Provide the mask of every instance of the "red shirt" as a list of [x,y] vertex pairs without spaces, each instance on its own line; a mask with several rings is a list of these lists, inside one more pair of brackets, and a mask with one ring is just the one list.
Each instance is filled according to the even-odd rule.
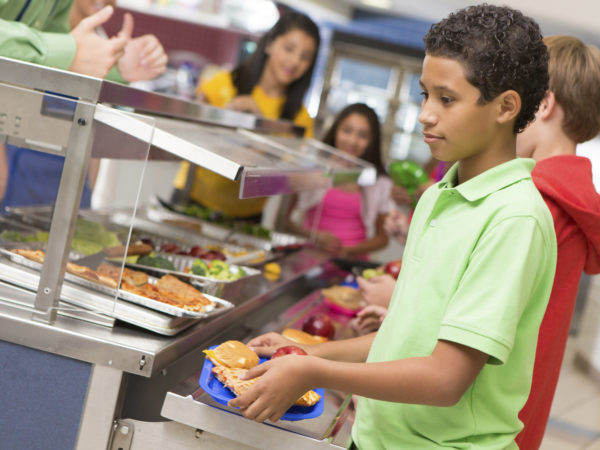
[[553,398],[558,380],[575,304],[578,287],[582,271],[591,274],[600,273],[600,196],[595,189],[592,180],[591,163],[587,158],[569,155],[564,155],[545,159],[537,163],[532,173],[532,178],[547,204],[553,216],[557,240],[557,265],[554,283],[547,309],[540,328],[531,390],[527,403],[518,416],[524,424],[524,428],[515,440],[519,448],[530,450],[539,448],[543,438]]

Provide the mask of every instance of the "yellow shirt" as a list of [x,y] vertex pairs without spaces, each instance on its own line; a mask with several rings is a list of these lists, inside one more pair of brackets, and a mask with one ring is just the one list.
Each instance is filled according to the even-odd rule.
[[[208,208],[219,211],[228,216],[235,217],[248,217],[260,214],[266,202],[265,198],[239,199],[239,182],[234,182],[211,171],[198,167],[196,170],[195,177],[190,194],[191,199]],[[217,107],[225,107],[237,94],[237,90],[233,84],[230,72],[220,72],[212,78],[201,83],[197,91],[198,95],[202,93],[210,104]],[[270,119],[278,119],[285,103],[285,97],[269,97],[259,86],[255,86],[251,94],[252,99],[256,102],[264,117]],[[302,107],[294,119],[294,123],[305,128],[305,137],[313,137],[313,122],[305,107]],[[183,162],[175,179],[175,187],[182,190],[185,185],[190,163]]]

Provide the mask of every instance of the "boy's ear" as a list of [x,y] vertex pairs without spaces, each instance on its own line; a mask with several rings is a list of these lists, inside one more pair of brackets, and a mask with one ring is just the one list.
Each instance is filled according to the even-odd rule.
[[545,119],[549,118],[553,113],[557,104],[555,96],[552,91],[546,91],[545,95],[541,102],[538,110],[538,114],[540,118]]
[[519,94],[514,90],[507,90],[499,95],[498,100],[498,104],[499,108],[498,115],[497,119],[499,123],[506,123],[510,121],[515,119],[519,113],[521,109],[521,98]]

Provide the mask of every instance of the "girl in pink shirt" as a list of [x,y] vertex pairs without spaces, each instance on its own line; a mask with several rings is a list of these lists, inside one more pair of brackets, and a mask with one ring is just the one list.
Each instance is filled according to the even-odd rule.
[[[346,107],[340,112],[324,137],[323,142],[375,165],[378,175],[376,183],[370,186],[360,186],[355,183],[340,185],[326,190],[302,192],[294,196],[289,207],[287,225],[293,232],[312,238],[316,246],[342,257],[365,258],[367,254],[387,246],[388,238],[383,227],[384,218],[393,206],[390,194],[392,184],[390,179],[385,175],[381,161],[380,138],[380,125],[376,113],[365,104],[357,103]],[[296,215],[296,222],[291,218]]]

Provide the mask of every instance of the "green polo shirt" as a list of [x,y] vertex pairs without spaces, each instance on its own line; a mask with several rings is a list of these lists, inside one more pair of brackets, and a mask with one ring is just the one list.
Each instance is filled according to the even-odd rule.
[[[31,0],[27,6],[27,0],[0,0],[0,56],[57,68],[67,70],[72,64],[76,51],[75,41],[69,33],[70,29],[69,14],[73,0]],[[117,69],[113,68],[106,78],[115,81],[124,82]],[[20,14],[21,18],[17,21]]]
[[352,437],[360,449],[416,449],[427,448],[494,449],[517,448],[514,439],[522,427],[518,414],[529,394],[538,330],[551,291],[556,261],[556,239],[551,215],[531,179],[534,160],[516,159],[491,169],[456,187],[457,164],[451,168],[442,181],[428,189],[419,202],[413,217],[403,259],[403,266],[393,294],[388,314],[377,334],[368,357],[370,363],[430,355],[440,338],[474,348],[489,355],[489,360],[473,384],[454,407],[441,407],[396,403],[360,398]]

